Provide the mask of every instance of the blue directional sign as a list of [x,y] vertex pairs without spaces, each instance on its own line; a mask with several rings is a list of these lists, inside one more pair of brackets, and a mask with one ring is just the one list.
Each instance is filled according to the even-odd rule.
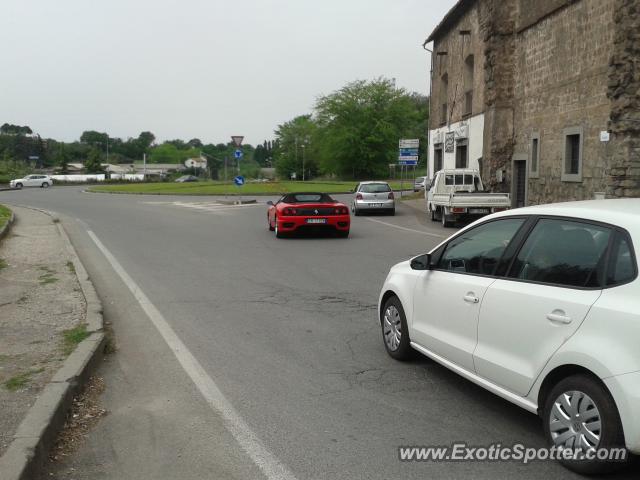
[[234,157],[237,159],[241,159],[243,157],[243,153],[242,150],[238,149],[234,151]]
[[234,180],[235,185],[240,186],[244,185],[245,181],[245,179],[243,176],[239,175],[235,177]]
[[417,165],[418,161],[416,160],[408,160],[400,159],[398,162],[399,165]]

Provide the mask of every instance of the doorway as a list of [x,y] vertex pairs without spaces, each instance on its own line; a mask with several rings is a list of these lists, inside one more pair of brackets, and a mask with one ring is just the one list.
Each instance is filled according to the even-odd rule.
[[513,164],[513,193],[512,208],[518,208],[526,206],[526,182],[527,164],[526,160],[518,160],[514,159]]

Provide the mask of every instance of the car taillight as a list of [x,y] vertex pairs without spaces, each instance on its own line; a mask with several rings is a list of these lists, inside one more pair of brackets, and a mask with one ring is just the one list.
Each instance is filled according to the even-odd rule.
[[507,208],[503,208],[495,207],[491,210],[495,213],[495,212],[499,212],[507,210]]
[[461,207],[453,207],[452,209],[451,207],[451,212],[455,214],[456,213],[465,213],[466,211],[466,209]]
[[362,200],[363,198],[362,194],[360,193],[359,192],[356,196],[357,201],[358,200]]
[[334,213],[337,215],[346,215],[349,213],[347,208],[345,207],[337,207],[339,208],[335,208]]
[[297,209],[293,208],[284,208],[283,211],[283,215],[288,216],[297,215]]
[[389,192],[388,197],[388,199],[394,199],[394,194],[393,192]]

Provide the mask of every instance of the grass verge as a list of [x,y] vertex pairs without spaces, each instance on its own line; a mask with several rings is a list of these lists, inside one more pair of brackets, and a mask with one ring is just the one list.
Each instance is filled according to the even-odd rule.
[[75,349],[77,345],[89,336],[89,334],[86,329],[86,325],[82,324],[77,326],[72,329],[67,330],[63,331],[63,351],[65,355],[71,354]]
[[11,217],[12,212],[11,211],[11,210],[6,207],[2,205],[0,205],[0,228],[1,228],[8,222]]
[[[350,193],[357,185],[359,181],[332,181],[316,182],[312,181],[306,182],[296,181],[253,183],[248,183],[241,187],[228,183],[212,182],[176,183],[144,183],[121,185],[103,185],[91,187],[87,190],[94,192],[167,195],[274,195],[307,191],[318,191],[326,193]],[[400,190],[401,184],[397,181],[393,181],[389,183],[394,190]],[[404,188],[412,188],[411,182],[404,182]]]
[[26,386],[30,379],[34,374],[41,373],[45,368],[41,368],[39,369],[33,370],[19,374],[11,378],[4,383],[5,388],[10,391],[14,392],[21,389]]

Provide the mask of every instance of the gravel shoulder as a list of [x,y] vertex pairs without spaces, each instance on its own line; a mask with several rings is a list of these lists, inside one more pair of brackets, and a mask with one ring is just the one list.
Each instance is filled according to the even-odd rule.
[[0,456],[7,449],[18,426],[46,384],[60,368],[67,355],[84,336],[82,324],[85,318],[86,304],[70,258],[58,231],[50,216],[30,209],[12,207],[17,217],[9,235],[0,243],[0,406]]

